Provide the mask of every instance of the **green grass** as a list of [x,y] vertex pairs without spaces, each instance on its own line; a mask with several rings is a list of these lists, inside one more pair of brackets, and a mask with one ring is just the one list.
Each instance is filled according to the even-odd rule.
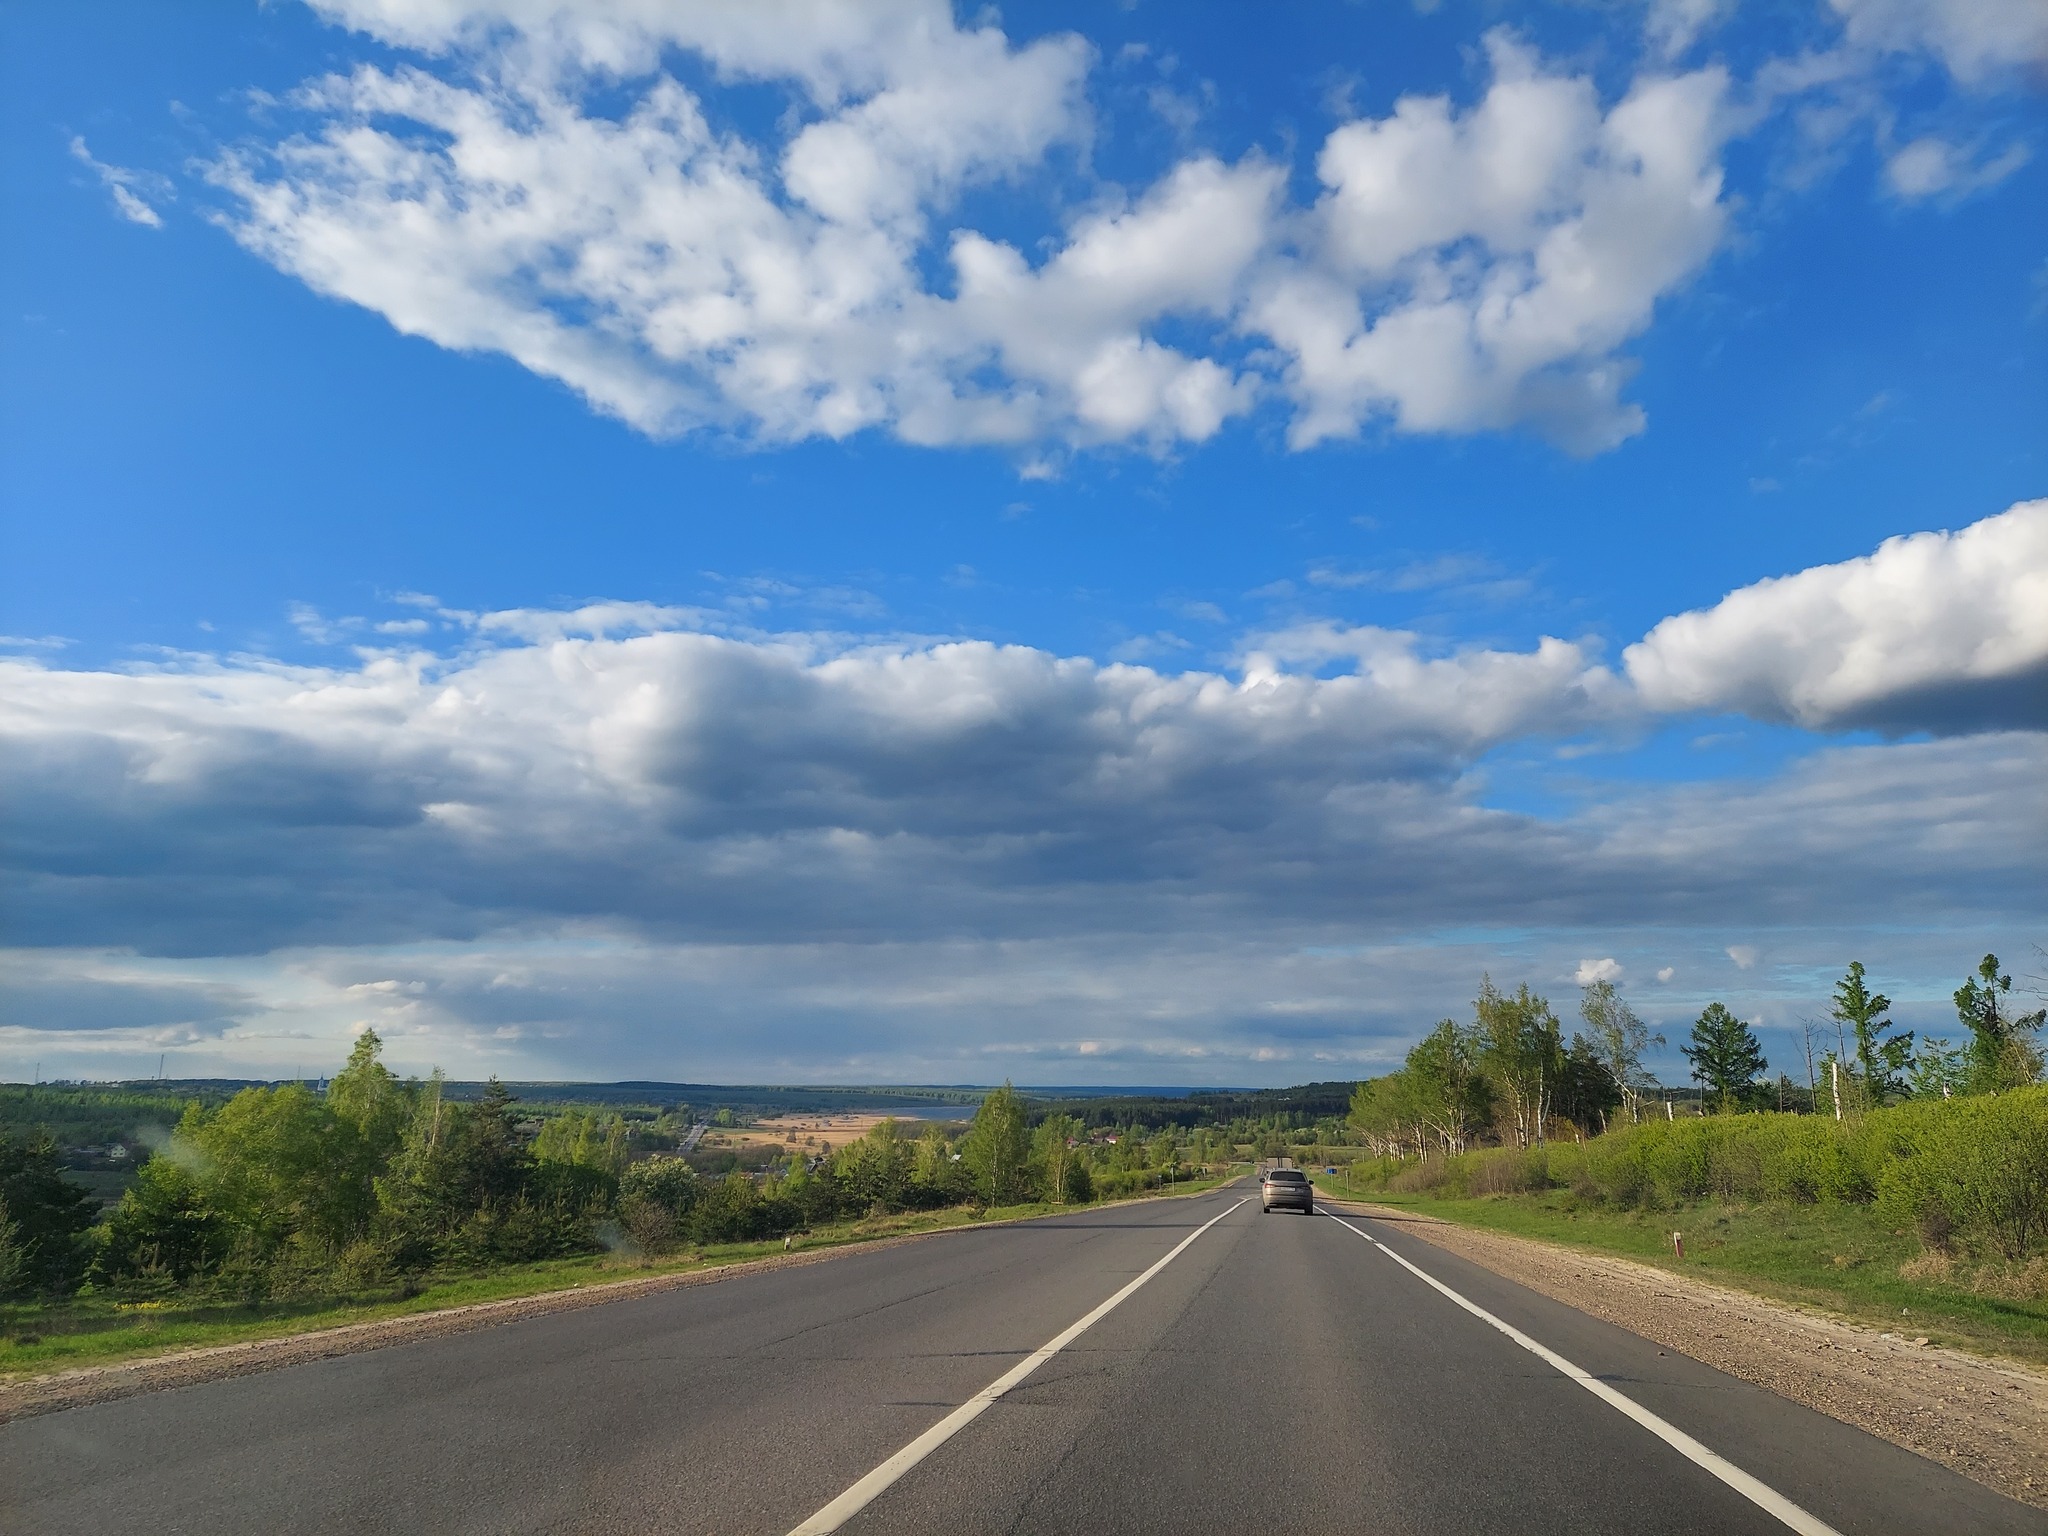
[[[2022,1301],[1977,1294],[1963,1287],[1904,1279],[1899,1267],[1922,1252],[1916,1236],[1885,1228],[1869,1207],[1835,1203],[1746,1205],[1710,1203],[1653,1213],[1586,1206],[1567,1190],[1532,1196],[1495,1196],[1451,1199],[1359,1189],[1324,1175],[1318,1186],[1332,1196],[1431,1215],[1459,1224],[1613,1254],[1934,1342],[2048,1364],[2048,1298]],[[1672,1231],[1684,1232],[1686,1257],[1680,1264],[1670,1248]]]
[[[249,1306],[176,1297],[160,1302],[124,1305],[106,1297],[86,1296],[53,1303],[37,1302],[0,1305],[0,1382],[184,1350],[265,1339],[464,1306],[738,1263],[783,1253],[781,1238],[758,1242],[706,1246],[653,1261],[603,1254],[514,1266],[488,1272],[434,1277],[408,1295],[394,1286]],[[801,1252],[998,1221],[1030,1219],[1083,1208],[1034,1203],[979,1211],[966,1207],[874,1217],[818,1228],[796,1242]],[[1150,1191],[1126,1199],[1197,1193],[1224,1183],[1228,1176],[1180,1182],[1170,1190]]]

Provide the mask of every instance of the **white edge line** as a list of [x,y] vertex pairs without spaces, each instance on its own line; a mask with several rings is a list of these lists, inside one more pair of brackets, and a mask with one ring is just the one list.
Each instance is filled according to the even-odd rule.
[[789,1532],[789,1536],[818,1536],[836,1530],[990,1406],[1148,1282],[1219,1221],[1250,1199],[1245,1195],[1190,1234],[1160,1260],[1077,1321],[903,1447]]
[[1368,1242],[1451,1301],[1488,1324],[1638,1424],[1801,1536],[1841,1536],[1836,1530],[1683,1431],[1444,1284],[1366,1232],[1326,1210],[1324,1215]]

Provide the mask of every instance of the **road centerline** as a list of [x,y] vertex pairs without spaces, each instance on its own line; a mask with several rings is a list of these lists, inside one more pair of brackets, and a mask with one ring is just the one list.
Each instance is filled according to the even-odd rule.
[[818,1536],[835,1531],[987,1409],[1146,1284],[1203,1235],[1250,1198],[1243,1196],[1180,1241],[1174,1248],[1107,1299],[903,1447],[790,1531],[789,1536]]
[[1361,1229],[1324,1208],[1321,1213],[1369,1243],[1419,1279],[1645,1429],[1800,1536],[1842,1536],[1836,1530],[1783,1495],[1656,1414],[1469,1299]]

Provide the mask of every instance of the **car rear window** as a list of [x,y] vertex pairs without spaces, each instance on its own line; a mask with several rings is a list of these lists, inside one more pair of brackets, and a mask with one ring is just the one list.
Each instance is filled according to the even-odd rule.
[[1271,1181],[1280,1182],[1306,1182],[1305,1175],[1298,1171],[1292,1170],[1272,1170],[1267,1176]]

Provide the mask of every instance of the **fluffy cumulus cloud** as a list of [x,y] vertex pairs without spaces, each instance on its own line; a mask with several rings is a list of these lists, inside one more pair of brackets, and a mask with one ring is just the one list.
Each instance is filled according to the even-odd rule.
[[[116,672],[7,662],[0,697],[13,988],[0,1049],[267,1051],[274,1063],[366,1023],[449,1057],[507,1070],[760,1073],[790,1055],[858,1075],[988,1077],[1089,1051],[1094,1075],[1231,1077],[1376,1061],[1504,951],[1532,975],[1584,981],[1639,974],[1770,977],[1751,940],[1767,927],[1773,967],[1864,925],[1920,921],[1931,906],[1972,927],[1965,950],[2031,911],[2048,808],[2048,722],[2040,715],[2042,506],[2028,504],[1959,532],[1893,541],[1865,559],[1765,583],[1656,628],[1615,675],[1581,642],[1435,653],[1410,634],[1312,623],[1250,639],[1230,672],[1167,672],[971,641],[901,643],[710,632],[703,614],[624,602],[559,613],[454,614],[461,641],[445,651],[363,648],[344,666],[202,659]],[[1735,709],[1761,716],[1974,731],[1935,741],[1822,750],[1763,782],[1614,786],[1539,814],[1489,803],[1491,753],[1636,721],[1645,710]]]
[[[1069,34],[1016,43],[991,23],[959,24],[943,0],[867,5],[666,6],[635,0],[568,6],[537,0],[326,0],[326,14],[411,55],[310,82],[295,97],[303,131],[225,154],[210,173],[233,201],[224,221],[248,248],[312,285],[449,348],[504,353],[650,434],[713,427],[768,442],[880,429],[919,444],[1172,443],[1202,441],[1270,395],[1292,411],[1296,444],[1356,433],[1373,421],[1420,433],[1532,427],[1579,451],[1605,449],[1641,428],[1621,350],[1720,242],[1723,73],[1646,74],[1613,103],[1501,32],[1488,38],[1491,80],[1473,106],[1420,96],[1332,131],[1316,162],[1325,192],[1311,209],[1289,206],[1284,165],[1193,154],[1139,189],[1084,183],[1067,226],[1030,248],[959,223],[963,195],[1040,176],[1091,139],[1090,45]],[[726,86],[772,85],[791,103],[778,130],[745,132],[723,116]]]
[[1616,350],[1647,324],[1658,299],[1700,268],[1720,240],[1725,218],[1719,163],[1727,79],[1718,69],[1644,78],[1605,112],[1589,79],[1546,72],[1539,59],[1502,32],[1487,39],[1494,79],[1482,101],[1462,114],[1445,97],[1404,97],[1386,120],[1349,123],[1329,135],[1316,164],[1325,192],[1314,209],[1312,259],[1290,265],[1262,284],[1247,319],[1289,354],[1285,386],[1301,407],[1291,432],[1297,445],[1351,432],[1376,415],[1415,431],[1466,431],[1533,420],[1568,445],[1591,451],[1610,447],[1641,429],[1642,412],[1619,398],[1627,371]]
[[2048,501],[2031,501],[1953,533],[1935,531],[1890,539],[1870,555],[1747,586],[1707,609],[1668,618],[1623,654],[1627,675],[1648,707],[1661,710],[1724,710],[1821,729],[1863,726],[1894,732],[2048,727]]

